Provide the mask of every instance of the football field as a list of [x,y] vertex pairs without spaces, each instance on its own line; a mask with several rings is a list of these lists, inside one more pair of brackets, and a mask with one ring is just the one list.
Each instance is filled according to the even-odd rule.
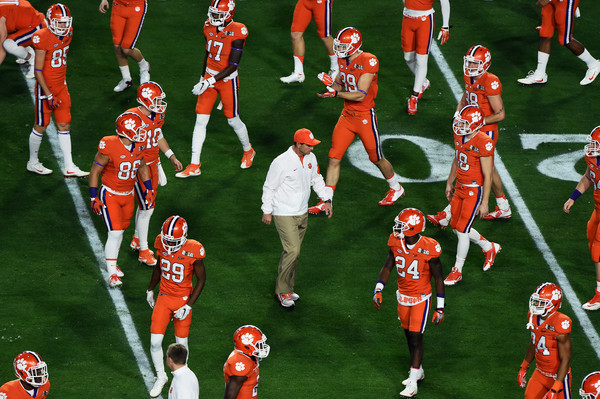
[[[501,123],[496,163],[514,214],[510,220],[475,221],[477,231],[503,247],[490,271],[482,272],[484,254],[472,244],[460,284],[446,288],[446,320],[440,325],[429,324],[424,338],[426,379],[419,386],[419,398],[522,398],[516,376],[531,336],[526,326],[529,295],[546,280],[561,285],[565,295],[561,311],[571,318],[573,397],[585,375],[600,368],[600,311],[584,312],[580,306],[594,295],[595,277],[586,237],[586,224],[595,204],[590,191],[579,198],[568,215],[561,209],[586,167],[582,156],[587,134],[599,124],[600,81],[580,87],[587,66],[554,39],[546,86],[522,87],[515,82],[536,66],[540,14],[534,0],[453,1],[450,40],[445,46],[432,45],[428,75],[432,85],[419,102],[417,116],[407,116],[406,103],[414,81],[399,46],[403,2],[335,0],[332,28],[357,27],[363,35],[363,50],[377,55],[380,65],[376,108],[385,154],[400,176],[407,195],[390,208],[377,205],[388,187],[356,141],[343,160],[335,196],[333,219],[312,215],[302,249],[295,290],[302,297],[290,312],[272,298],[281,248],[275,227],[261,224],[262,185],[271,161],[290,146],[295,129],[308,127],[322,143],[314,151],[325,176],[332,131],[343,106],[341,99],[316,97],[325,88],[315,75],[328,69],[329,60],[312,22],[306,33],[305,83],[285,85],[278,80],[293,70],[289,30],[295,1],[238,0],[234,19],[247,25],[249,34],[240,66],[240,113],[257,154],[251,169],[239,169],[242,148],[221,111],[213,109],[202,154],[202,176],[186,179],[175,179],[173,166],[162,156],[169,183],[158,190],[156,209],[150,224],[150,243],[168,216],[179,214],[189,222],[189,237],[200,241],[206,249],[207,285],[193,309],[189,365],[199,378],[201,398],[223,397],[223,364],[232,349],[232,334],[240,325],[255,324],[267,335],[271,353],[261,364],[260,398],[396,398],[409,369],[408,347],[397,317],[393,277],[384,291],[382,309],[372,306],[373,288],[388,252],[387,241],[397,213],[405,207],[415,207],[430,215],[446,207],[444,191],[453,151],[451,120],[463,88],[462,57],[473,44],[485,45],[492,53],[491,71],[501,79],[506,117]],[[0,170],[0,233],[4,283],[0,295],[0,384],[13,378],[12,361],[20,351],[35,350],[48,362],[52,398],[144,398],[155,377],[149,357],[151,311],[144,296],[152,271],[128,248],[134,226],[126,230],[118,261],[125,274],[121,289],[109,289],[105,283],[103,253],[106,231],[100,218],[89,212],[88,180],[65,180],[60,173],[61,156],[52,130],[45,135],[39,159],[55,172],[48,177],[27,173],[28,137],[35,116],[30,85],[10,54],[0,67],[0,122],[5,150]],[[112,47],[108,16],[98,13],[99,0],[67,2],[73,16],[74,36],[68,55],[67,79],[72,99],[73,160],[82,170],[89,170],[101,137],[114,134],[114,119],[124,110],[134,106],[138,67],[130,62],[135,87],[119,94],[111,91],[120,78]],[[190,92],[200,77],[205,45],[202,29],[209,2],[151,0],[138,47],[151,65],[151,76],[167,93],[165,137],[184,166],[189,163],[196,97]],[[600,57],[597,22],[600,3],[582,0],[573,35],[596,57]],[[428,224],[424,233],[441,242],[444,276],[450,271],[456,256],[456,235]],[[42,13],[52,2],[29,0]],[[175,339],[171,325],[164,340],[164,348]],[[442,22],[436,1],[436,36]]]

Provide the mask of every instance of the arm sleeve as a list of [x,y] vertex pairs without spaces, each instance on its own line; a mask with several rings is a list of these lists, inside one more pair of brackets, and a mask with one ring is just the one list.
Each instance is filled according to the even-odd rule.
[[449,27],[450,9],[450,1],[448,0],[440,0],[441,9],[442,13],[442,26],[445,27]]

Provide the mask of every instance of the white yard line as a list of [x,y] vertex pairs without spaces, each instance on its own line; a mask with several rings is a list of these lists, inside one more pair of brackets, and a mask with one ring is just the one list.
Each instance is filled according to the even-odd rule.
[[[530,211],[524,201],[517,187],[502,161],[500,155],[496,151],[495,160],[495,166],[502,180],[505,189],[509,195],[509,199],[512,203],[512,208],[517,210],[524,223],[536,246],[541,253],[556,278],[559,285],[562,289],[565,297],[573,310],[576,317],[580,323],[585,334],[588,338],[598,358],[600,359],[600,338],[598,334],[585,311],[581,307],[582,304],[577,297],[566,275],[556,259],[541,232]],[[464,88],[456,79],[439,48],[435,41],[431,48],[431,54],[438,65],[453,93],[457,102],[459,101],[462,96]],[[592,269],[590,266],[590,276],[593,276]]]
[[[106,282],[108,277],[105,267],[104,246],[101,241],[93,223],[88,208],[88,200],[82,197],[77,179],[71,178],[64,178],[65,183],[72,198],[79,221],[85,232],[96,259],[96,264],[100,270],[103,280],[114,305],[128,342],[132,350],[147,389],[151,389],[154,383],[155,377],[152,367],[144,350],[130,313],[123,295],[120,289],[111,289]],[[63,164],[62,152],[59,146],[57,130],[53,121],[47,128],[44,134],[49,141],[60,170],[54,172],[52,179],[62,174]],[[31,95],[34,102],[34,79],[25,79]],[[140,301],[146,299],[141,296]],[[25,67],[22,71],[26,71]]]

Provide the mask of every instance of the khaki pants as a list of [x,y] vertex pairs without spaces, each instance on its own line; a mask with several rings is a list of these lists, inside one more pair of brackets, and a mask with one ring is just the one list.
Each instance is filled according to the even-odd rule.
[[279,264],[275,290],[275,294],[293,293],[296,275],[296,270],[300,254],[301,246],[306,230],[308,222],[308,213],[298,216],[279,216],[273,215],[273,220],[279,235],[282,245],[282,252]]

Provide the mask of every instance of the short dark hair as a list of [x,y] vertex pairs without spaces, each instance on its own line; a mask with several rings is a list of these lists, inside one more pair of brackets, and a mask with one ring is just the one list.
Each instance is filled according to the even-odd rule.
[[184,345],[179,343],[170,344],[167,350],[167,357],[170,357],[175,364],[182,365],[186,365],[188,351]]

